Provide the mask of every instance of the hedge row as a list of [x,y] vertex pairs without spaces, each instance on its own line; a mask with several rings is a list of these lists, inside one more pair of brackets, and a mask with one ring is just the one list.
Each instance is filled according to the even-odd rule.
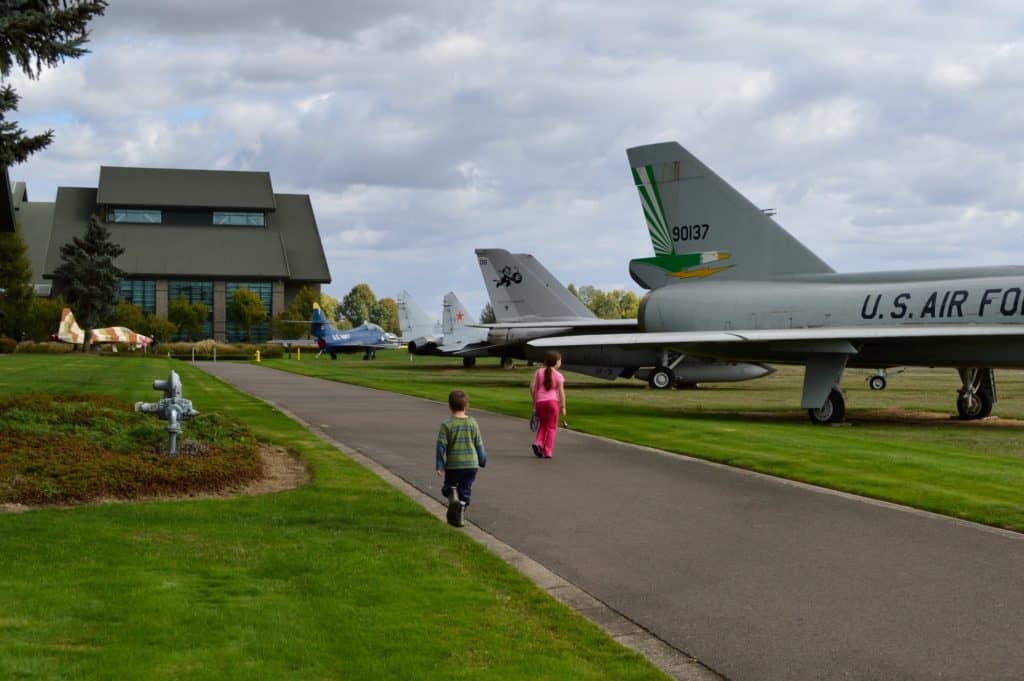
[[[242,360],[253,359],[258,349],[262,358],[280,358],[284,356],[284,349],[281,345],[259,344],[227,344],[208,340],[195,343],[180,342],[176,343],[160,343],[144,351],[125,344],[93,346],[93,351],[104,354],[115,354],[115,346],[117,356],[129,356],[170,357],[189,360],[194,356],[196,360],[212,360],[216,351],[216,359],[233,360]],[[76,347],[69,343],[24,341],[19,343],[7,338],[0,338],[0,353],[61,354],[75,351]]]

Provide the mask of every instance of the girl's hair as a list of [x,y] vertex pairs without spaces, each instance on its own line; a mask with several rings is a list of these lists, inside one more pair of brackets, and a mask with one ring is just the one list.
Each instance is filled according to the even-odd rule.
[[553,386],[552,372],[554,367],[561,359],[561,355],[556,351],[548,351],[545,356],[543,362],[545,366],[544,379],[544,383],[543,383],[545,390],[551,390]]

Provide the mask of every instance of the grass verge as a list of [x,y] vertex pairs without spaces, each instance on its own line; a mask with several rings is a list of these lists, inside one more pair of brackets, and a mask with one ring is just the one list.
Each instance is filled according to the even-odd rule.
[[[738,384],[720,384],[689,391],[653,391],[637,381],[608,382],[567,373],[568,419],[573,429],[692,456],[1024,532],[1024,424],[1006,418],[1024,419],[1024,373],[999,371],[1000,400],[995,412],[1005,418],[976,423],[949,419],[958,382],[954,372],[922,369],[891,376],[886,391],[870,391],[865,383],[866,371],[848,371],[845,379],[850,425],[843,427],[811,427],[799,406],[802,370],[784,367],[770,377]],[[280,359],[265,363],[275,368],[442,401],[453,387],[469,390],[473,407],[526,418],[530,412],[528,386],[533,369],[522,367],[511,371],[498,368],[495,360],[481,360],[475,369],[463,369],[458,359],[416,357],[411,363],[405,352],[380,353],[376,362]]]
[[260,497],[92,506],[0,515],[0,678],[153,679],[665,679],[659,671],[538,590],[514,570],[458,532],[439,523],[412,502],[277,411],[178,361],[72,356],[0,356],[0,394],[72,393],[79,389],[132,401],[154,399],[150,383],[173,367],[182,375],[186,395],[201,412],[219,411],[243,420],[258,439],[299,451],[313,469],[314,483],[299,490]]

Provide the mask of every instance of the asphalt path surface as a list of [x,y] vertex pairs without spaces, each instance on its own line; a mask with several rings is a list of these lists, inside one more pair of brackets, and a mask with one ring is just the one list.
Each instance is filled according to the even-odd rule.
[[[468,519],[721,674],[735,681],[862,679],[922,680],[953,679],[1024,680],[1024,536],[576,433],[560,430],[554,459],[541,461],[532,454],[526,420],[476,411],[491,462],[478,478]],[[243,364],[207,363],[201,367],[252,394],[278,404],[441,500],[433,453],[438,426],[447,415],[447,405]]]

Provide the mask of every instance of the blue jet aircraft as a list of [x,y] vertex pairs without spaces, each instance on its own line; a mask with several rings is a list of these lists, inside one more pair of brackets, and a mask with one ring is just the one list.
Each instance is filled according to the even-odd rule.
[[316,338],[319,351],[317,356],[327,353],[336,361],[338,354],[364,353],[363,360],[375,359],[377,349],[397,349],[400,345],[396,336],[382,329],[379,325],[367,322],[350,330],[341,331],[330,325],[319,304],[314,303],[310,322],[312,335]]

